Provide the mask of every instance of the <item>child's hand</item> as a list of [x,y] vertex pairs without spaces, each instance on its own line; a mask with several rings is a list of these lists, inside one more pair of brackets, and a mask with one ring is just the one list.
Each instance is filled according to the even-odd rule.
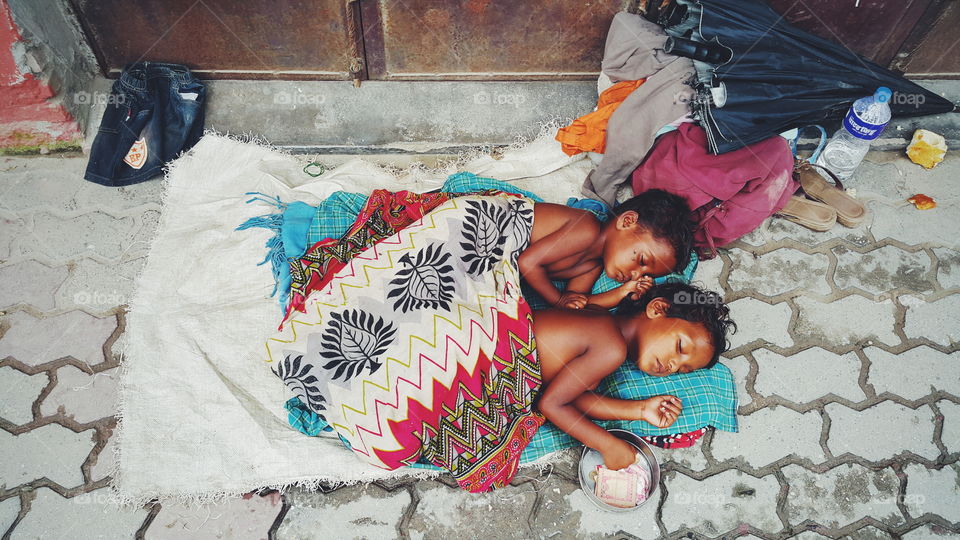
[[621,286],[621,289],[624,293],[624,297],[629,296],[632,300],[637,300],[653,286],[653,278],[649,276],[644,276],[636,280],[632,280],[625,283]]
[[665,428],[673,424],[681,413],[682,408],[681,399],[674,396],[664,395],[649,398],[641,401],[641,419],[656,427]]
[[616,442],[611,444],[609,447],[601,451],[604,460],[604,464],[607,469],[614,470],[619,470],[627,467],[635,463],[637,451],[634,447],[622,440],[616,438]]
[[554,304],[558,307],[572,309],[583,309],[587,304],[587,295],[580,293],[567,291],[562,293],[560,299]]

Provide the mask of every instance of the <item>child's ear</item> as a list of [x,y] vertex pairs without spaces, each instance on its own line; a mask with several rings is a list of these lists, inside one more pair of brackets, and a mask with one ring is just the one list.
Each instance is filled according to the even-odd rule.
[[646,312],[647,317],[651,319],[659,317],[666,316],[666,313],[670,305],[664,298],[656,298],[647,303]]
[[634,211],[627,211],[622,214],[618,216],[616,224],[619,229],[627,229],[632,228],[637,225],[639,214]]

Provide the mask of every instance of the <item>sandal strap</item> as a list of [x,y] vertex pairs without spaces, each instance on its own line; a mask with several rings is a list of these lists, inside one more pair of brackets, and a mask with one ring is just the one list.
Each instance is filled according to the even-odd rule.
[[796,158],[795,170],[799,171],[802,167],[807,166],[820,169],[828,174],[833,181],[836,187],[841,190],[845,189],[841,180],[837,176],[837,175],[827,168],[818,164],[812,163],[802,158]]

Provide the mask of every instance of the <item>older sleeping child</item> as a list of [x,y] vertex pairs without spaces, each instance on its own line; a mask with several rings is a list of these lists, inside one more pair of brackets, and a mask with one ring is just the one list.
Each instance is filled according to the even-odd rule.
[[[530,245],[519,255],[518,264],[523,279],[552,306],[579,309],[590,303],[601,307],[612,308],[629,295],[637,296],[644,293],[652,284],[653,278],[684,269],[688,263],[692,244],[693,223],[690,219],[690,209],[683,198],[660,190],[649,190],[626,201],[613,210],[614,218],[603,224],[587,211],[549,203],[535,203]],[[596,296],[589,294],[601,272],[624,285]],[[550,280],[568,280],[567,290],[560,292]]]
[[727,347],[726,332],[737,327],[729,317],[729,310],[716,293],[679,283],[668,283],[650,288],[639,300],[625,299],[614,314],[599,310],[574,311],[562,309],[551,309],[534,312],[534,330],[545,389],[538,402],[539,411],[560,429],[602,454],[606,467],[615,470],[629,466],[635,460],[635,450],[628,444],[610,434],[589,419],[607,419],[642,420],[661,428],[670,426],[680,414],[682,405],[675,396],[657,396],[643,400],[621,400],[600,395],[593,392],[602,379],[617,369],[626,359],[648,375],[665,376],[675,373],[686,373],[715,365]]

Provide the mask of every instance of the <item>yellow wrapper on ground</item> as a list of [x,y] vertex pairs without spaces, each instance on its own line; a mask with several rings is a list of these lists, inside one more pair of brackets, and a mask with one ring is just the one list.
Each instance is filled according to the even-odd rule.
[[907,149],[907,156],[914,162],[928,169],[932,168],[943,160],[947,149],[946,143],[944,137],[936,133],[926,130],[920,129],[915,131],[911,142]]

